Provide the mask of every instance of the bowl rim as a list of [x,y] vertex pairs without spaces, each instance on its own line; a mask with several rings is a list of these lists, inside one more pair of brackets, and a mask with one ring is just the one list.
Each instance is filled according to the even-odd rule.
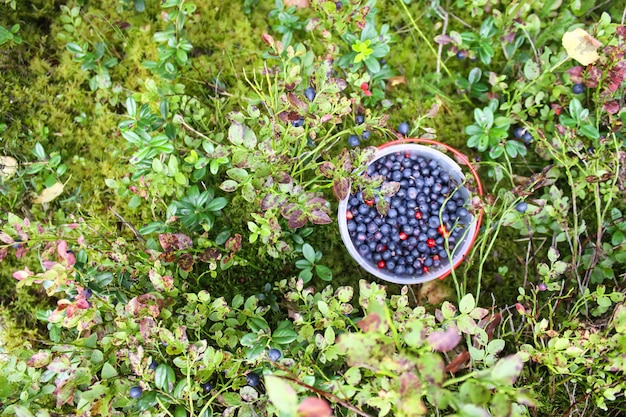
[[[469,227],[471,236],[466,236],[463,241],[467,242],[462,252],[455,254],[453,261],[435,274],[417,276],[413,279],[396,277],[378,269],[360,256],[347,231],[347,220],[345,214],[350,193],[346,198],[340,201],[338,209],[338,223],[342,240],[351,257],[365,270],[378,278],[393,283],[410,285],[423,283],[436,279],[444,279],[465,260],[467,255],[473,246],[478,235],[482,219],[483,212],[480,208],[474,215]],[[377,147],[377,151],[374,157],[368,164],[369,165],[380,158],[397,150],[402,150],[402,146],[409,145],[409,149],[426,151],[429,156],[433,155],[442,160],[463,179],[466,177],[460,165],[467,166],[476,182],[477,195],[483,196],[482,184],[475,168],[470,161],[468,157],[456,149],[446,144],[426,138],[405,138],[384,143]],[[438,149],[435,147],[442,147],[450,152],[456,157],[456,161]],[[470,200],[476,193],[470,192],[469,196]]]

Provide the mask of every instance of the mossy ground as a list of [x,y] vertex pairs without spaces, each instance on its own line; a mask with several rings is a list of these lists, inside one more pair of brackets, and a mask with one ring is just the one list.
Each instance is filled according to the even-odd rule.
[[[110,53],[120,61],[111,71],[112,84],[121,90],[89,91],[85,73],[66,50],[65,42],[58,37],[67,32],[59,22],[63,2],[38,0],[33,2],[19,2],[16,12],[1,5],[0,24],[8,28],[17,21],[21,26],[22,44],[0,47],[0,121],[8,127],[2,134],[1,152],[24,162],[32,159],[31,149],[39,141],[47,151],[58,151],[69,167],[70,180],[66,186],[85,211],[113,220],[110,208],[114,208],[132,224],[137,216],[104,185],[105,178],[117,178],[125,174],[126,160],[122,153],[124,142],[118,132],[117,125],[124,110],[121,102],[128,92],[145,90],[143,81],[151,75],[140,65],[144,59],[155,59],[156,48],[151,35],[151,26],[160,26],[158,2],[148,2],[144,13],[116,10],[122,2],[68,2],[68,7],[81,4],[84,22],[73,36],[99,41],[106,39]],[[198,130],[227,130],[224,115],[247,102],[249,91],[242,73],[263,69],[262,51],[266,50],[260,35],[269,31],[267,15],[272,6],[269,2],[260,2],[249,16],[243,13],[243,2],[198,1],[198,10],[187,26],[193,46],[193,70],[184,81],[187,94],[198,98],[207,111],[207,118],[193,123]],[[434,128],[438,139],[474,156],[465,146],[466,137],[462,130],[472,121],[472,106],[458,94],[453,81],[443,72],[438,87],[433,81],[437,58],[409,26],[398,2],[380,1],[378,7],[381,15],[397,34],[388,62],[407,81],[391,88],[387,93],[393,104],[389,111],[391,128],[403,121],[414,121],[437,101],[443,105],[435,118],[423,120],[422,127]],[[200,283],[213,292],[224,294],[260,292],[265,284],[296,275],[292,260],[280,261],[258,257],[256,247],[245,244],[241,256],[256,264],[257,268],[236,267],[219,276],[219,280],[204,280]],[[483,287],[484,291],[493,293],[501,305],[512,303],[524,276],[523,260],[517,256],[525,250],[525,243],[515,241],[516,233],[503,233],[486,265]],[[323,262],[333,270],[335,285],[355,285],[361,278],[369,278],[347,254],[335,225],[317,227],[309,242],[324,254]],[[17,306],[37,304],[32,294],[15,292],[11,275],[14,264],[5,260],[0,271],[2,305],[16,315],[29,314]],[[24,180],[19,189],[7,190],[7,194],[18,192],[19,197],[7,210],[18,208],[25,217],[29,210],[40,210],[31,206],[32,196],[42,188],[41,182]],[[426,37],[431,39],[441,31],[439,19],[423,16],[427,2],[412,2],[411,8]],[[246,205],[229,210],[230,219],[247,219]],[[454,70],[467,64],[444,57],[444,63]],[[500,277],[498,267],[508,266],[508,275]],[[214,88],[217,84],[228,94],[220,94]],[[469,16],[463,16],[470,24],[475,23]],[[53,213],[37,214],[51,217]]]

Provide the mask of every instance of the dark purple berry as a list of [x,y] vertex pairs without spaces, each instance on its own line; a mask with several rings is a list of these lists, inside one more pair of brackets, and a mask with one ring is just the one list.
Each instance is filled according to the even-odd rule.
[[213,384],[211,382],[207,382],[203,384],[202,385],[202,389],[206,392],[208,392],[212,390],[213,388]]
[[584,85],[579,83],[580,84],[575,84],[572,88],[573,93],[576,94],[581,94],[584,92],[585,88],[585,86]]
[[246,381],[248,385],[253,387],[258,385],[260,380],[260,379],[259,375],[253,372],[252,372],[248,374],[246,378]]
[[527,131],[527,132],[524,133],[522,137],[523,142],[528,145],[529,144],[533,142],[533,137],[531,133]]
[[348,139],[348,142],[350,146],[355,147],[360,145],[360,140],[358,136],[356,135],[350,135]]
[[362,135],[361,138],[363,140],[368,140],[370,138],[371,134],[372,133],[368,130],[365,130]]
[[398,131],[401,135],[405,136],[409,133],[410,127],[408,123],[404,122],[402,122],[398,127]]
[[129,392],[129,396],[134,399],[141,397],[143,391],[141,387],[139,386],[135,386],[131,388]]
[[280,359],[282,355],[280,350],[273,348],[268,351],[268,357],[270,360],[275,362],[279,360]]
[[467,57],[467,53],[465,51],[461,50],[459,50],[456,54],[457,59],[462,60],[466,58]]
[[158,363],[154,360],[152,360],[151,363],[150,363],[148,368],[151,370],[156,370],[157,366],[158,368]]
[[304,124],[304,119],[302,118],[299,119],[295,121],[292,121],[291,123],[293,127],[302,127]]
[[93,294],[91,289],[90,289],[86,288],[88,289],[83,290],[82,295],[83,293],[84,298],[87,299],[91,298]]
[[521,139],[524,134],[526,131],[527,130],[523,127],[519,126],[513,130],[513,134],[516,139]]
[[364,122],[364,116],[362,115],[357,115],[355,119],[356,124],[359,125],[363,124]]
[[526,212],[528,208],[528,204],[527,203],[522,201],[523,202],[518,203],[515,207],[516,210],[521,213],[525,213]]
[[312,87],[308,87],[305,91],[305,95],[308,100],[312,102],[315,98],[316,96],[316,92],[314,88]]

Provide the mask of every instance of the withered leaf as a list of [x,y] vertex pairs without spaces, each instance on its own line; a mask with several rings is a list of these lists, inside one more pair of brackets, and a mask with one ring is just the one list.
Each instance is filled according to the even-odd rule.
[[333,183],[333,191],[338,200],[342,200],[348,197],[350,189],[350,182],[349,178],[344,177],[342,178],[336,178]]
[[380,327],[382,323],[381,316],[377,313],[374,312],[370,313],[364,318],[358,322],[358,326],[362,332],[372,332],[377,331]]
[[242,241],[242,237],[240,234],[236,233],[235,235],[229,238],[225,244],[226,249],[229,251],[234,253],[239,251],[241,249]]
[[190,272],[193,268],[194,260],[193,255],[189,253],[184,253],[179,256],[177,263],[179,268],[186,272]]
[[303,227],[307,223],[307,218],[306,214],[302,209],[296,208],[289,213],[288,220],[288,228],[295,229]]
[[328,224],[332,222],[332,220],[329,216],[328,214],[321,210],[314,210],[309,214],[309,218],[313,224]]
[[384,182],[381,187],[380,191],[383,196],[391,197],[392,196],[396,194],[400,188],[400,183],[398,182]]
[[335,165],[331,162],[329,161],[325,161],[319,166],[319,170],[321,174],[327,178],[332,178],[334,173],[336,169]]

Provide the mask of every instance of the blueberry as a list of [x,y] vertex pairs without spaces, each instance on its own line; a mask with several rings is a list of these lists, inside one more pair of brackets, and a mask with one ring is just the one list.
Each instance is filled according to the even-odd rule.
[[408,123],[404,122],[402,122],[398,127],[398,132],[402,135],[406,136],[409,132],[410,127]]
[[158,368],[158,363],[153,359],[149,365],[148,369],[149,368],[151,370],[156,370],[157,366]]
[[141,397],[143,391],[141,387],[139,386],[135,386],[131,388],[129,392],[129,396],[134,399]]
[[253,372],[252,372],[248,374],[246,378],[246,381],[248,385],[253,387],[258,385],[260,380],[260,379],[259,375]]
[[86,288],[88,289],[83,290],[82,295],[83,293],[84,298],[87,299],[91,298],[93,294],[91,289],[90,289]]
[[521,213],[525,213],[526,212],[528,208],[528,204],[527,203],[522,201],[523,202],[518,203],[515,207],[516,210]]
[[528,145],[529,144],[533,142],[533,137],[531,133],[527,131],[527,132],[524,133],[522,137],[523,142]]
[[312,102],[315,98],[316,96],[316,92],[314,88],[312,87],[308,87],[304,92],[307,99]]
[[348,139],[348,142],[350,146],[355,147],[360,145],[360,140],[358,136],[356,135],[350,135]]
[[276,362],[277,361],[281,358],[282,354],[281,354],[280,350],[273,348],[268,351],[268,358],[272,361]]
[[363,124],[364,122],[364,116],[362,115],[357,115],[355,119],[356,124],[359,125]]
[[368,130],[365,130],[362,134],[361,139],[364,140],[368,140],[370,138],[371,134],[372,133]]
[[299,120],[293,121],[291,123],[293,127],[302,127],[304,124],[304,119],[302,118],[297,119]]
[[211,382],[207,382],[203,384],[202,385],[202,389],[206,392],[208,392],[212,390],[213,388],[213,384]]
[[463,219],[467,218],[469,215],[469,211],[466,209],[462,207],[457,210],[456,215],[458,218]]
[[461,50],[459,50],[456,54],[456,58],[460,60],[462,60],[466,58],[467,57],[467,53],[465,51]]
[[576,94],[581,94],[584,92],[585,88],[586,87],[582,84],[575,84],[572,88],[573,93]]
[[517,139],[521,139],[524,134],[526,131],[527,130],[523,127],[519,126],[513,130],[513,136]]

